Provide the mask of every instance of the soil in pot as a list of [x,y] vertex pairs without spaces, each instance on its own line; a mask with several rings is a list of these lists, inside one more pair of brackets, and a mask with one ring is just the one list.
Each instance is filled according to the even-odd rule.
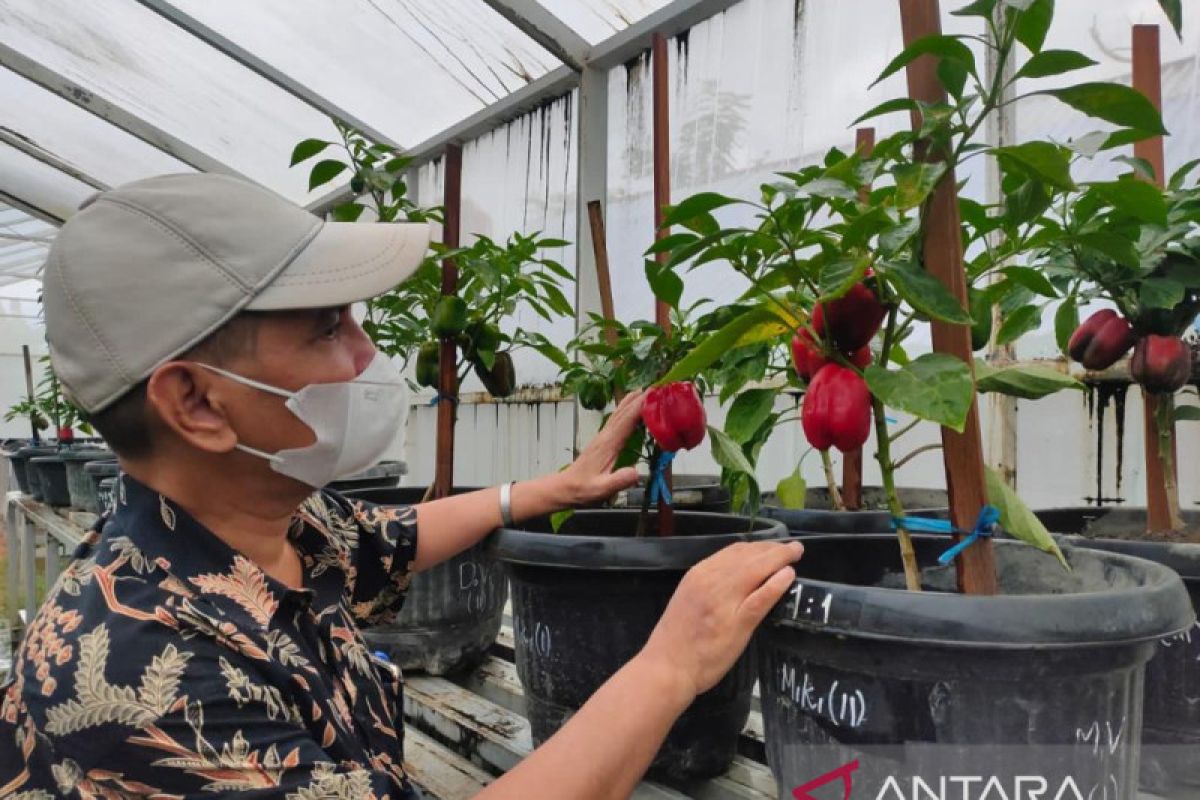
[[[481,662],[498,635],[507,598],[507,584],[501,566],[482,542],[440,565],[413,576],[403,607],[393,622],[363,630],[364,639],[373,650],[382,650],[402,669],[421,670],[436,676],[472,668]],[[427,490],[423,487],[395,487],[356,490],[345,494],[349,497],[383,505],[414,505],[423,500]],[[477,490],[473,488],[455,488],[452,493],[459,494]]]
[[[672,476],[672,505],[679,510],[699,511],[719,513],[729,513],[731,509],[731,496],[728,488],[721,484],[719,476],[679,474]],[[613,504],[614,508],[640,509],[644,499],[645,485],[647,478],[643,475],[638,486],[619,493]]]
[[[1143,751],[1141,761],[1141,783],[1144,789],[1170,794],[1181,786],[1200,787],[1200,625],[1177,635],[1161,639],[1146,670],[1144,705]],[[1189,592],[1194,608],[1200,609],[1200,544],[1166,541],[1146,534],[1146,512],[1144,508],[1094,507],[1076,507],[1043,510],[1036,513],[1050,531],[1070,535],[1065,538],[1071,543],[1148,559],[1171,568],[1181,576]],[[1200,529],[1200,511],[1183,511],[1184,521],[1190,531]]]
[[[546,741],[609,677],[641,650],[687,569],[723,547],[738,541],[783,536],[784,528],[776,522],[718,514],[681,511],[675,513],[676,536],[635,538],[639,512],[630,510],[577,510],[555,534],[545,519],[516,530],[502,529],[491,538],[497,556],[506,565],[512,589],[516,665],[525,694],[535,744]],[[676,782],[723,774],[736,754],[737,739],[747,720],[755,675],[752,654],[747,653],[715,688],[698,698],[675,724],[649,770],[653,777]]]
[[[1045,797],[1136,797],[1143,671],[1157,639],[1184,631],[1195,619],[1180,578],[1159,564],[1083,548],[1064,548],[1073,571],[1065,572],[1053,557],[1014,541],[994,543],[1002,595],[990,597],[956,595],[954,565],[941,567],[935,559],[949,546],[945,537],[914,536],[925,592],[905,592],[896,537],[858,534],[806,539],[796,583],[770,616],[757,636],[767,755],[783,796],[836,768],[853,763],[855,796],[914,796],[917,778],[936,788],[950,780],[950,796],[1034,796],[1013,787],[1018,778],[1032,776],[1046,783]],[[971,793],[953,782],[955,776],[984,776]],[[983,785],[994,777],[1000,788],[987,795]]]
[[[816,487],[807,489],[804,509],[789,509],[780,506],[773,492],[764,494],[761,514],[784,523],[793,534],[817,533],[889,533],[891,515],[887,510],[887,502],[883,487],[865,485],[862,489],[863,507],[857,511],[838,511],[833,509],[828,487]],[[944,489],[900,488],[896,492],[908,516],[945,516],[948,512],[948,494]]]

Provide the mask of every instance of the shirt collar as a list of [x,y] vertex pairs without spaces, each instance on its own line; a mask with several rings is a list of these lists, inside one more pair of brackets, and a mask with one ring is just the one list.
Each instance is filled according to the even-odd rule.
[[[125,535],[153,563],[173,576],[187,583],[241,626],[265,630],[282,606],[292,602],[304,607],[311,603],[314,594],[311,588],[296,590],[269,576],[252,561],[235,550],[198,522],[178,504],[127,475],[121,474],[111,535]],[[306,537],[300,536],[303,525],[297,517],[290,534],[295,541]]]

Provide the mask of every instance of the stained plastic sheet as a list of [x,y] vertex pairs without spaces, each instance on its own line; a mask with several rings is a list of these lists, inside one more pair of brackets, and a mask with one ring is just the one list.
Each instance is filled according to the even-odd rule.
[[541,0],[544,7],[593,44],[603,40],[639,21],[651,13],[669,4],[670,0]]
[[37,160],[6,144],[0,144],[0,190],[5,192],[53,216],[64,219],[76,210],[82,201],[94,193],[95,189]]
[[13,281],[35,276],[43,263],[50,243],[57,231],[55,227],[6,204],[0,202],[0,285],[5,285]]
[[480,0],[339,0],[256,0],[252,3],[212,2],[208,0],[173,0],[172,4],[400,144],[411,147],[560,66],[560,62]]

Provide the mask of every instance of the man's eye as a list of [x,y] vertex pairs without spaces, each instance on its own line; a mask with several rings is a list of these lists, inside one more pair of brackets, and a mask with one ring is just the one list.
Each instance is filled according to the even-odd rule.
[[325,327],[322,333],[322,338],[331,339],[336,338],[342,327],[342,322],[340,316]]

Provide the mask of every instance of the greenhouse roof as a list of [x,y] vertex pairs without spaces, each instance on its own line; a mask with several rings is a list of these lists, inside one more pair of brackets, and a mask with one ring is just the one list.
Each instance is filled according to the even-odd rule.
[[334,4],[317,0],[257,0],[252,4],[198,0],[116,0],[84,4],[63,0],[0,0],[0,151],[0,284],[35,276],[55,229],[94,191],[150,175],[194,170],[222,172],[247,177],[298,203],[321,209],[321,198],[307,189],[305,171],[289,168],[286,156],[297,141],[309,137],[336,138],[331,117],[341,118],[377,140],[396,145],[420,160],[437,156],[447,143],[471,138],[579,84],[582,69],[611,67],[647,48],[652,30],[672,34],[733,4],[734,0],[352,0]]

